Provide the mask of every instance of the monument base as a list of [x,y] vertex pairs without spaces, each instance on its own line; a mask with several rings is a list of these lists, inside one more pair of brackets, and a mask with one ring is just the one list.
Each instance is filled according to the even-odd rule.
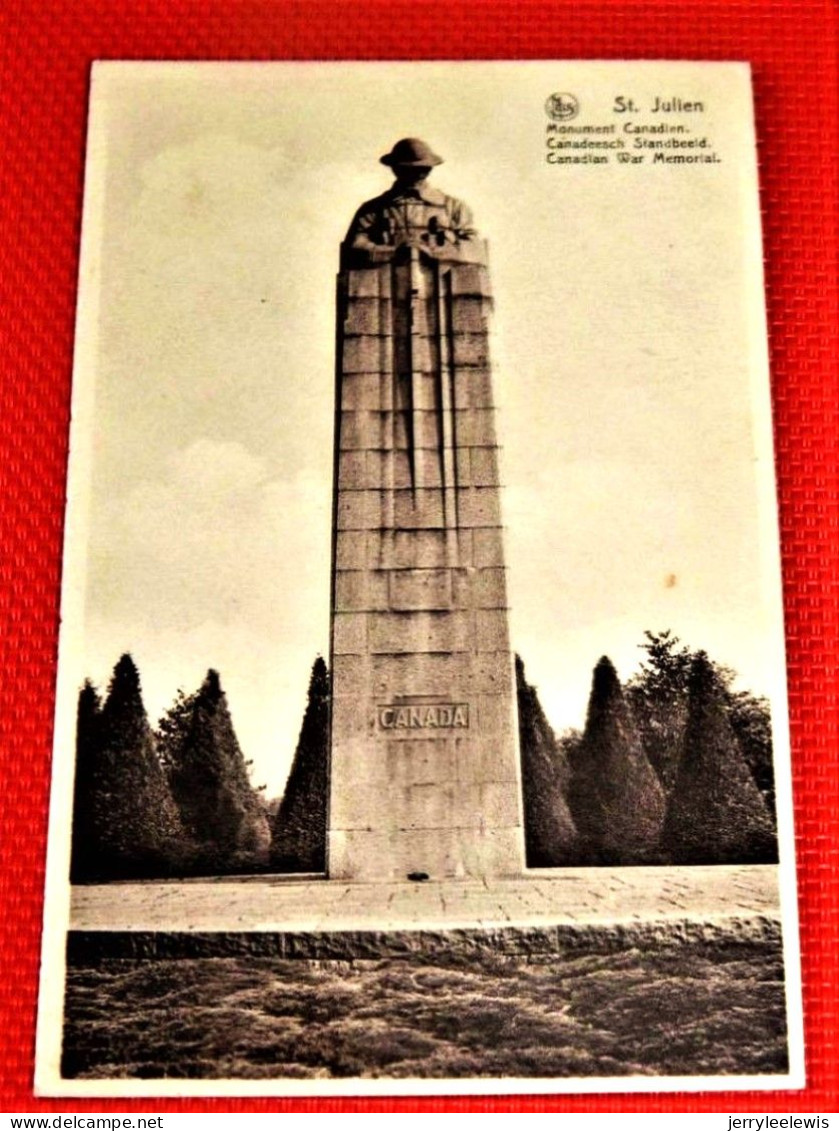
[[329,847],[328,875],[330,879],[350,879],[360,882],[391,882],[400,880],[441,879],[481,879],[514,878],[523,874],[521,863],[521,830],[517,828],[494,828],[485,832],[447,828],[443,829],[398,830],[393,834],[371,831],[357,830],[335,833]]
[[116,932],[153,932],[162,946],[196,932],[223,932],[227,938],[255,932],[386,932],[477,928],[494,931],[503,926],[599,925],[614,929],[618,924],[679,922],[690,919],[704,923],[757,917],[777,920],[779,913],[778,867],[774,865],[655,866],[651,867],[535,869],[518,878],[487,883],[475,880],[416,883],[349,883],[299,876],[252,877],[248,882],[226,876],[196,881],[146,881],[77,886],[72,889],[71,930],[102,933],[104,942]]

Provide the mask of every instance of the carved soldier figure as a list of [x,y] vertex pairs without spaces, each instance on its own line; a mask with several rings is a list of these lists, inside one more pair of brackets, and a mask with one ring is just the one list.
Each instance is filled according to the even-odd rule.
[[442,158],[435,154],[427,143],[417,138],[404,138],[396,143],[390,152],[381,157],[381,163],[393,169],[396,181],[385,193],[363,204],[354,217],[344,244],[345,266],[385,262],[392,258],[395,250],[401,246],[415,247],[439,258],[466,260],[471,258],[469,244],[475,237],[471,213],[467,205],[426,183],[432,168],[442,163]]

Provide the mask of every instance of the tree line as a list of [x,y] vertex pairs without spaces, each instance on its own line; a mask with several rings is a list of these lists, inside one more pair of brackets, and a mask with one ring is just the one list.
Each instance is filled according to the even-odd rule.
[[[531,867],[613,864],[761,862],[777,860],[770,718],[767,701],[732,689],[734,672],[683,646],[672,633],[646,634],[642,669],[622,688],[612,663],[604,657],[595,668],[585,730],[555,735],[518,656],[516,666],[527,864]],[[152,729],[143,704],[139,674],[131,656],[121,656],[103,700],[88,680],[78,700],[71,877],[75,883],[127,878],[231,874],[260,871],[323,873],[326,863],[330,683],[326,663],[319,656],[312,667],[304,716],[284,795],[273,807],[250,781],[249,767],[239,745],[218,673],[211,669],[199,689],[188,695],[180,691],[172,707]]]
[[770,711],[767,700],[733,688],[735,672],[682,644],[671,632],[645,633],[642,669],[622,688],[612,662],[604,656],[594,670],[585,729],[556,737],[542,710],[536,690],[527,683],[523,663],[515,658],[522,755],[526,856],[529,867],[579,865],[770,863],[778,860]]
[[266,805],[259,790],[253,788],[217,672],[211,669],[199,689],[188,696],[182,690],[155,730],[151,728],[143,703],[138,669],[127,653],[116,664],[104,702],[89,680],[81,690],[78,703],[71,878],[74,882],[129,878],[235,873],[266,867],[270,858],[271,834]]

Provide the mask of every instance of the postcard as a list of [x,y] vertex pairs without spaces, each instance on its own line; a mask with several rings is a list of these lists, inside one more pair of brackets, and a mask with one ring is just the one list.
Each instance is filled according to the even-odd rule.
[[42,1096],[510,1093],[802,1087],[803,1054],[783,628],[755,140],[749,67],[744,63],[546,61],[475,63],[96,63],[92,72],[75,362],[36,1084]]

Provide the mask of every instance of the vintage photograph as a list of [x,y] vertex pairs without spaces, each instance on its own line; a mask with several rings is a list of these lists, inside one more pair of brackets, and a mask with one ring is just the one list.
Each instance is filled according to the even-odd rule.
[[562,62],[480,63],[97,63],[92,70],[75,362],[36,1086],[40,1094],[81,1096],[662,1090],[802,1087],[804,1080],[781,589],[751,77],[746,63]]

